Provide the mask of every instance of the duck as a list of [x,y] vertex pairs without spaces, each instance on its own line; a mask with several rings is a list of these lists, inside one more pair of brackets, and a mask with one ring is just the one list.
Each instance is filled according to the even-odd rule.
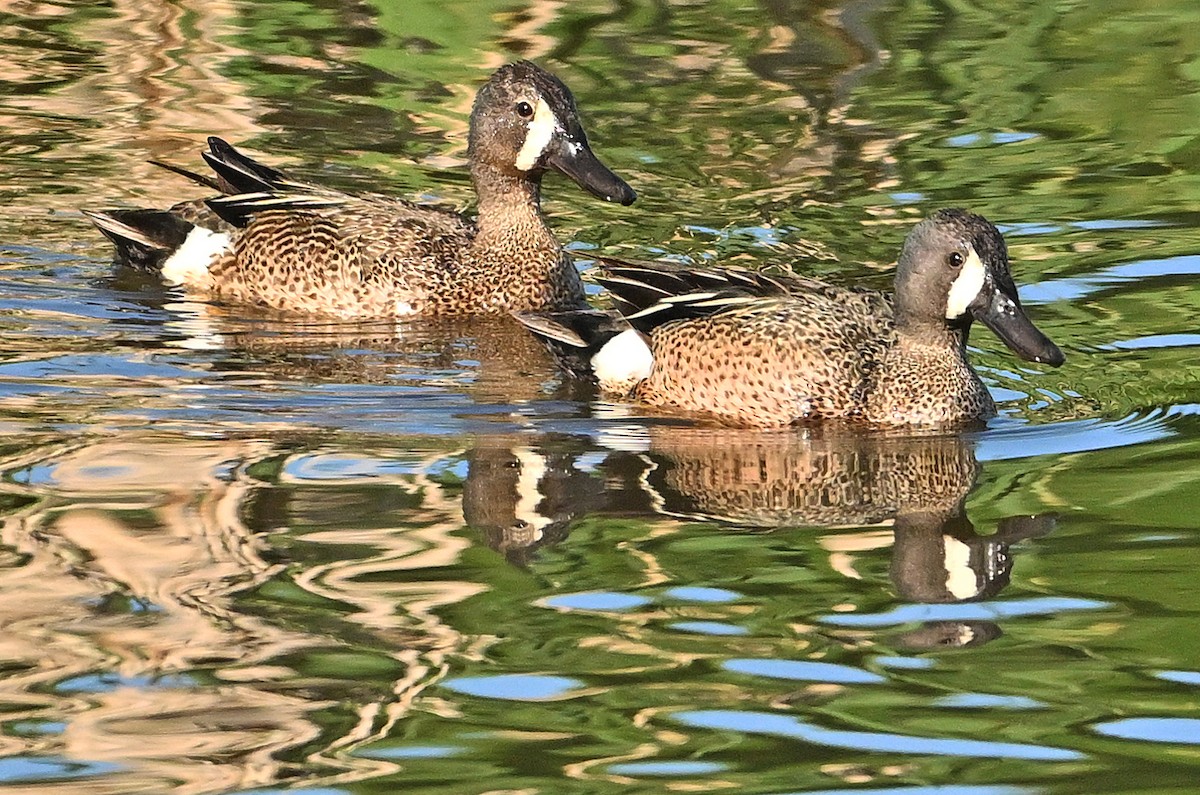
[[627,206],[637,198],[634,190],[598,159],[590,147],[573,94],[559,78],[532,62],[522,61],[500,67],[477,92],[470,117],[468,159],[478,201],[477,218],[381,195],[353,195],[295,179],[246,155],[216,136],[208,138],[209,150],[202,155],[216,177],[155,163],[222,194],[205,200],[182,202],[165,210],[87,210],[83,212],[116,247],[116,262],[159,274],[165,284],[217,301],[348,319],[431,315],[456,316],[570,308],[584,304],[584,289],[572,259],[550,230],[540,208],[541,182],[548,170],[561,172],[597,198]]
[[893,294],[857,287],[842,287],[792,273],[776,274],[729,268],[688,268],[659,263],[633,263],[600,256],[603,275],[596,280],[609,291],[616,309],[517,314],[517,319],[546,342],[569,371],[593,378],[603,393],[655,407],[700,416],[726,425],[767,428],[829,420],[888,427],[949,426],[988,420],[996,414],[995,402],[967,358],[967,337],[976,319],[990,329],[1020,358],[1058,368],[1065,354],[1027,317],[1011,275],[1006,243],[996,226],[981,215],[951,207],[935,211],[907,234],[896,266]]

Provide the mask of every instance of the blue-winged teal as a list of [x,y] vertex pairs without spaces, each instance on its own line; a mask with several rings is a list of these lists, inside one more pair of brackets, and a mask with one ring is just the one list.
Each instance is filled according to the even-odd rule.
[[140,268],[160,270],[164,280],[224,301],[351,318],[428,314],[457,315],[581,306],[584,293],[573,263],[549,230],[539,208],[542,176],[550,169],[558,170],[598,197],[628,205],[637,197],[633,190],[596,158],[589,146],[573,96],[561,80],[530,62],[519,62],[499,68],[477,94],[470,119],[469,156],[472,179],[478,195],[478,219],[376,195],[353,196],[289,179],[279,171],[253,161],[216,137],[203,157],[217,174],[216,180],[167,166],[226,195],[205,203],[187,202],[165,211],[131,210],[86,213],[116,245],[118,259]]
[[838,287],[797,276],[778,277],[729,269],[696,270],[605,260],[606,276],[598,280],[612,293],[621,318],[594,311],[518,316],[535,333],[592,370],[602,390],[631,396],[644,403],[708,415],[726,423],[767,427],[820,419],[846,419],[885,425],[949,424],[988,418],[995,414],[994,402],[966,357],[967,336],[974,318],[986,324],[1020,357],[1058,367],[1065,356],[1025,315],[1011,277],[1004,238],[986,218],[960,210],[939,210],[913,229],[905,241],[895,276],[895,296],[864,289]]

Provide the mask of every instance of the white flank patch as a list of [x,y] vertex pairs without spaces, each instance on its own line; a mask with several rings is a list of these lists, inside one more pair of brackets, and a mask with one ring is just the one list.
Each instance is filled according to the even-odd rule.
[[977,297],[985,282],[985,268],[977,253],[971,248],[959,275],[952,284],[947,298],[946,319],[953,319],[957,318],[964,314],[972,301]]
[[[651,441],[645,425],[625,425],[607,424],[602,426],[595,437],[600,446],[613,451],[640,454],[648,452],[651,446]],[[593,416],[598,420],[627,419],[631,413],[627,405],[618,406],[600,401],[592,405],[596,412]]]
[[947,591],[957,599],[963,600],[979,596],[979,585],[976,573],[970,566],[970,559],[971,549],[967,544],[947,535],[944,539],[944,567],[947,573],[946,582]]
[[591,360],[593,371],[601,387],[611,391],[626,392],[636,384],[649,376],[653,365],[653,356],[644,338],[634,329],[628,329],[616,335],[601,347]]
[[209,304],[197,301],[184,300],[164,303],[163,308],[170,313],[164,324],[171,338],[178,335],[179,339],[168,339],[164,344],[168,346],[191,350],[220,350],[227,347],[226,340],[219,330],[221,326],[220,320],[212,316],[212,308]]
[[517,156],[515,163],[516,168],[522,171],[529,171],[535,166],[553,137],[555,131],[559,129],[558,121],[554,113],[544,100],[539,99],[532,120],[529,122],[525,141]]
[[538,508],[543,500],[543,496],[539,489],[539,484],[546,471],[545,458],[528,447],[517,447],[513,451],[519,463],[519,472],[516,488],[518,500],[514,508],[514,519],[525,522],[525,527],[532,528],[535,534],[535,540],[541,538],[544,528],[552,523],[552,519],[539,512]]
[[164,263],[161,270],[161,278],[168,283],[178,285],[202,283],[212,262],[220,255],[229,250],[231,241],[229,235],[215,232],[196,226],[188,235],[184,242]]

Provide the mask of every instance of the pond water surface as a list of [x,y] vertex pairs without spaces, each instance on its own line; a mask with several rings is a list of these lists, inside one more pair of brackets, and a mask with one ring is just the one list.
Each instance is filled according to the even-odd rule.
[[[0,4],[0,518],[0,791],[82,793],[585,793],[672,792],[1063,793],[1197,791],[1200,778],[1200,329],[1200,7],[1193,0],[922,2],[613,2],[249,0],[84,3],[27,1]],[[539,348],[506,321],[350,325],[274,319],[113,275],[110,250],[77,208],[163,205],[200,194],[146,160],[196,167],[206,135],[218,134],[291,171],[332,185],[470,206],[464,130],[473,92],[495,66],[520,57],[537,59],[573,86],[597,153],[641,193],[634,207],[603,205],[558,176],[546,180],[547,212],[590,270],[587,252],[790,268],[841,283],[884,287],[904,233],[934,207],[966,205],[1003,225],[1029,312],[1068,355],[1059,371],[1019,363],[983,328],[972,335],[973,357],[1003,409],[987,428],[952,434],[852,435],[815,428],[766,433],[711,429],[604,402],[560,378]]]

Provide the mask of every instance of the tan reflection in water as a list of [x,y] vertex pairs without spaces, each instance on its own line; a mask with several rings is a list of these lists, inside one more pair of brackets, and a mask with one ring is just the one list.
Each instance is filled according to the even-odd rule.
[[657,427],[650,430],[650,451],[671,461],[663,477],[670,489],[685,500],[677,509],[734,522],[768,526],[809,524],[827,527],[872,525],[903,513],[921,511],[946,516],[959,510],[979,471],[971,443],[957,436],[893,437],[863,433],[828,431],[821,428],[788,430],[783,432],[733,432],[724,429]]
[[641,453],[625,438],[626,452],[609,452],[602,465],[608,484],[576,470],[585,449],[560,439],[537,445],[527,435],[481,439],[471,454],[471,473],[463,499],[467,523],[482,531],[487,542],[515,561],[526,562],[537,547],[564,539],[576,519],[588,512],[685,517],[756,529],[805,526],[840,529],[821,538],[832,568],[847,577],[859,579],[855,561],[860,553],[892,546],[892,580],[900,598],[921,602],[958,602],[993,596],[1008,584],[1012,561],[1009,545],[1051,531],[1053,517],[1011,517],[1001,520],[995,533],[978,534],[965,512],[965,502],[980,472],[972,441],[959,435],[887,435],[824,427],[763,431],[667,425],[645,427]]
[[[0,754],[31,754],[119,766],[93,778],[39,783],[39,791],[110,793],[149,792],[204,793],[287,782],[302,774],[286,761],[300,745],[318,744],[306,759],[332,770],[325,780],[347,781],[378,774],[391,763],[347,757],[345,749],[383,734],[411,705],[413,697],[442,673],[446,653],[462,645],[460,637],[431,613],[434,608],[474,594],[472,586],[424,582],[420,588],[363,581],[364,575],[451,562],[462,546],[449,532],[461,526],[460,512],[429,482],[395,484],[427,495],[428,522],[416,532],[393,528],[316,537],[316,542],[364,544],[375,552],[297,572],[296,584],[321,596],[358,606],[360,612],[344,617],[379,639],[406,673],[377,692],[360,682],[352,690],[367,697],[338,707],[358,713],[358,723],[341,736],[327,737],[312,712],[337,705],[342,683],[307,679],[280,661],[291,654],[340,644],[325,632],[291,628],[239,610],[235,597],[282,574],[282,564],[270,562],[267,541],[243,522],[248,498],[261,485],[245,474],[247,465],[280,454],[266,441],[213,441],[145,435],[47,446],[0,461],[0,467],[26,486],[4,485],[5,497],[32,500],[4,518],[0,533],[5,553],[0,560],[0,654],[7,665],[0,679],[1,720],[63,723],[62,732],[9,737]],[[95,677],[120,677],[103,685]]]
[[[661,511],[758,527],[805,526],[849,529],[821,538],[832,568],[847,577],[859,578],[855,565],[856,553],[892,545],[890,576],[900,599],[929,603],[960,602],[992,597],[1008,585],[1012,567],[1011,544],[1047,533],[1055,526],[1053,517],[1009,517],[1000,521],[995,533],[978,534],[964,507],[980,471],[972,440],[959,434],[899,435],[820,427],[764,432],[662,426],[650,429],[648,455],[656,464],[645,480],[661,494]],[[860,527],[890,524],[890,534]]]
[[[78,10],[37,3],[3,3],[5,9],[39,27],[46,15],[63,16],[70,36],[96,55],[85,69],[46,56],[45,47],[0,45],[2,72],[38,89],[5,99],[0,119],[10,134],[36,140],[70,134],[71,141],[39,155],[38,170],[32,175],[16,174],[16,178],[63,180],[76,186],[86,179],[89,195],[107,197],[111,203],[170,204],[189,188],[184,180],[163,179],[163,172],[145,161],[150,158],[170,159],[181,151],[198,152],[208,134],[219,133],[240,141],[263,130],[256,122],[262,111],[240,84],[222,76],[221,69],[232,57],[246,54],[226,44],[235,31],[236,5],[228,0],[181,0],[172,3],[116,0],[105,14],[78,15]],[[8,207],[5,213],[17,215],[18,211],[44,213],[47,208],[74,211],[81,201],[76,191],[45,190],[45,184],[32,183],[27,207]],[[51,80],[62,84],[49,91],[39,85]]]
[[[565,392],[588,388],[581,384],[565,383],[542,343],[509,317],[419,318],[410,320],[351,323],[294,315],[289,316],[245,307],[225,307],[193,301],[176,301],[166,306],[172,312],[165,324],[167,333],[178,336],[167,345],[196,350],[222,350],[240,358],[251,357],[253,370],[284,382],[369,384],[419,383],[426,385],[444,385],[481,403],[518,404],[545,398],[553,388]],[[228,370],[238,370],[246,364],[221,363]]]
[[[256,122],[263,110],[240,83],[224,77],[221,70],[232,58],[248,54],[227,44],[238,30],[236,4],[227,0],[214,2],[146,3],[135,0],[120,0],[116,5],[117,17],[98,22],[84,34],[104,44],[105,68],[94,85],[82,84],[81,92],[95,92],[105,105],[96,107],[97,116],[105,121],[106,136],[127,140],[128,168],[109,171],[121,182],[110,191],[98,186],[95,195],[120,196],[120,187],[138,184],[138,199],[152,206],[176,201],[187,188],[184,182],[163,178],[163,172],[145,161],[149,158],[170,159],[181,151],[199,152],[210,133],[241,141],[266,129]],[[122,150],[107,148],[110,156]]]

